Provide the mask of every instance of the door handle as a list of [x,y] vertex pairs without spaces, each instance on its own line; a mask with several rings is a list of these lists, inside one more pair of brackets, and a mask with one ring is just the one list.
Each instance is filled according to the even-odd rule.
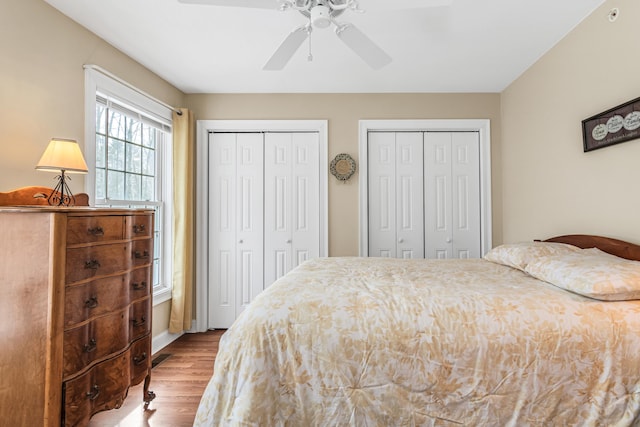
[[289,238],[286,242],[287,244],[291,244],[292,242],[291,238],[290,240]]
[[403,237],[402,239],[401,237],[399,240],[398,238],[398,243],[403,243],[404,241]]
[[446,240],[446,243],[450,243],[452,242],[452,238],[450,237],[449,236]]

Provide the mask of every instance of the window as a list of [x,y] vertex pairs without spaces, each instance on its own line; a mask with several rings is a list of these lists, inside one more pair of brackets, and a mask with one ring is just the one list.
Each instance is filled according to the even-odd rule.
[[85,154],[90,171],[86,184],[86,191],[92,198],[95,206],[136,208],[150,208],[155,210],[155,223],[153,273],[154,303],[164,302],[171,297],[171,274],[170,227],[171,161],[171,111],[161,105],[154,105],[154,100],[149,98],[141,102],[142,93],[91,68],[86,71],[87,85],[87,118],[93,112],[94,122],[87,124]]

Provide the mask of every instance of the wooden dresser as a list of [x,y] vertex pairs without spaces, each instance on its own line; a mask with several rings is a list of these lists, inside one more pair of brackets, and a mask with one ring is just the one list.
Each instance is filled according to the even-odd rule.
[[151,367],[151,337],[153,237],[153,210],[32,207],[2,207],[0,211],[0,364],[0,420],[2,425],[84,426],[97,411],[120,407],[130,387],[145,380],[143,400],[148,403],[156,396],[148,390]]

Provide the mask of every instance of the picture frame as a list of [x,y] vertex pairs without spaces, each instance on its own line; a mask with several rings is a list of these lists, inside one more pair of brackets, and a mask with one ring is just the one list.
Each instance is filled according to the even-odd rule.
[[331,174],[335,176],[339,181],[344,182],[350,179],[356,170],[356,162],[350,155],[345,153],[337,154],[330,164],[330,170]]
[[584,152],[590,151],[635,139],[640,138],[640,97],[639,97],[598,114],[583,120],[582,122],[583,142]]

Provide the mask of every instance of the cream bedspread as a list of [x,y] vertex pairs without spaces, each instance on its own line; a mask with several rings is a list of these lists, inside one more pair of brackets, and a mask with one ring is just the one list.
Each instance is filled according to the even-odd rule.
[[623,426],[640,424],[640,301],[602,302],[579,296],[530,277],[518,270],[483,260],[405,260],[373,258],[328,258],[309,260],[262,292],[222,337],[213,376],[202,399],[194,424],[200,426],[451,426]]

